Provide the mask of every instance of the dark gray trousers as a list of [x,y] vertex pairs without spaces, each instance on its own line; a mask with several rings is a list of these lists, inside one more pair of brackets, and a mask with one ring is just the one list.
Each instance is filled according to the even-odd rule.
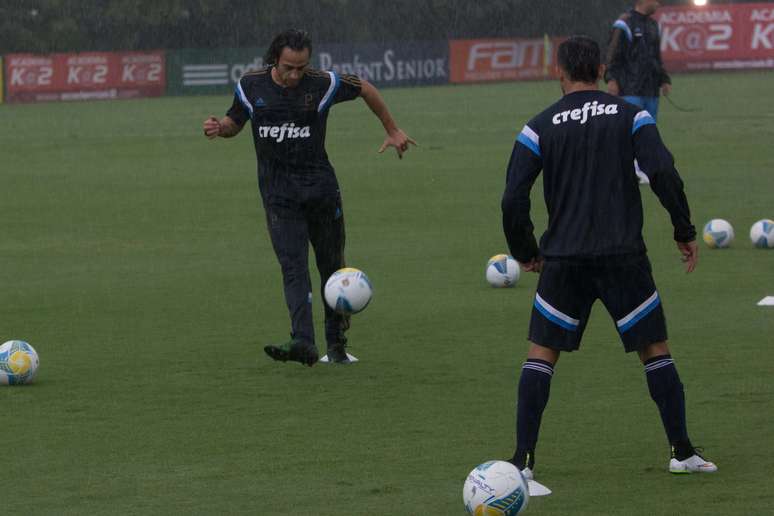
[[339,195],[317,199],[309,199],[303,202],[285,200],[279,202],[275,199],[265,205],[269,234],[282,270],[285,297],[291,320],[291,334],[293,338],[315,343],[312,306],[312,290],[309,267],[309,243],[312,244],[321,281],[320,293],[325,309],[325,323],[326,343],[331,344],[343,339],[343,332],[349,327],[349,318],[341,315],[332,310],[324,301],[324,285],[332,273],[345,266],[344,252],[345,238],[344,219]]

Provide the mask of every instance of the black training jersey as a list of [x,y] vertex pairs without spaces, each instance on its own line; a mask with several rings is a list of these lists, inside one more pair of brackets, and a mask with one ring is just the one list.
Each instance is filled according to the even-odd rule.
[[621,96],[658,96],[660,87],[666,83],[672,83],[664,68],[660,48],[660,33],[658,23],[650,17],[631,9],[613,23],[608,49],[607,66],[605,76],[606,81],[615,80],[619,84]]
[[[673,157],[664,145],[650,114],[618,97],[595,90],[570,93],[528,122],[518,136],[508,166],[506,187],[502,202],[504,229],[511,253],[518,261],[527,262],[539,255],[547,257],[595,257],[646,252],[642,235],[643,216],[639,186],[633,164],[635,157],[651,181],[651,187],[671,216],[676,241],[687,242],[696,238],[682,182],[674,166]],[[542,168],[544,195],[549,217],[547,230],[543,235],[538,249],[530,216],[530,190]]]
[[361,92],[361,80],[353,75],[340,75],[333,72],[310,70],[305,73],[298,86],[293,88],[284,88],[274,82],[271,76],[271,66],[256,72],[245,74],[237,84],[233,104],[226,114],[240,126],[247,121],[251,121],[254,142],[260,169],[269,168],[279,173],[284,172],[305,174],[332,173],[333,169],[325,152],[325,140],[328,112],[334,104],[356,98]]

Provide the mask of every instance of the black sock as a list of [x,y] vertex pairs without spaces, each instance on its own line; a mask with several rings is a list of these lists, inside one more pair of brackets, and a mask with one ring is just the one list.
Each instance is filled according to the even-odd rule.
[[520,469],[527,467],[534,468],[534,454],[537,442],[541,418],[548,401],[550,390],[550,383],[554,371],[551,363],[537,359],[527,359],[522,368],[518,392],[517,419],[517,446],[516,451],[511,461]]
[[672,447],[673,456],[679,460],[683,460],[693,455],[694,451],[687,434],[685,407],[684,390],[671,355],[662,355],[649,359],[644,363],[647,381],[651,397],[657,405],[667,437]]

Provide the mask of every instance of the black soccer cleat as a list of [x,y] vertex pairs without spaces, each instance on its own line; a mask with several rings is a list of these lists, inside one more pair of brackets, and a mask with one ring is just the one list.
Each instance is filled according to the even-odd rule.
[[351,362],[346,352],[346,339],[343,339],[343,342],[341,341],[334,343],[328,345],[327,351],[327,355],[330,363],[343,364],[350,364]]
[[279,346],[269,345],[264,347],[265,353],[274,360],[284,362],[289,361],[293,361],[301,363],[310,367],[314,365],[319,359],[318,352],[315,346],[311,343],[298,340],[292,340]]
[[525,451],[517,449],[513,456],[509,459],[506,460],[515,466],[520,470],[534,470],[535,464],[534,451]]

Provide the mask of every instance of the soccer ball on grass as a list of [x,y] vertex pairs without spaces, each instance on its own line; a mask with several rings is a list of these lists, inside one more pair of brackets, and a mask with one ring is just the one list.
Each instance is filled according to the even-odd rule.
[[26,342],[18,340],[12,340],[6,342],[0,346],[0,385],[8,385],[27,384],[33,381],[38,368],[39,362],[38,354],[31,345]]
[[468,513],[475,516],[514,516],[522,512],[528,506],[529,494],[527,483],[519,470],[511,463],[504,461],[488,461],[478,466],[470,472],[464,484],[463,491],[463,502]]
[[712,219],[704,226],[703,233],[703,238],[706,244],[711,248],[728,248],[734,239],[734,232],[733,228],[729,222],[723,219]]
[[774,248],[774,221],[767,219],[762,219],[753,224],[750,230],[750,238],[754,246],[760,248]]
[[513,287],[518,281],[520,274],[520,268],[517,261],[511,256],[504,254],[497,254],[488,260],[486,270],[486,279],[491,286],[499,288],[506,287]]

